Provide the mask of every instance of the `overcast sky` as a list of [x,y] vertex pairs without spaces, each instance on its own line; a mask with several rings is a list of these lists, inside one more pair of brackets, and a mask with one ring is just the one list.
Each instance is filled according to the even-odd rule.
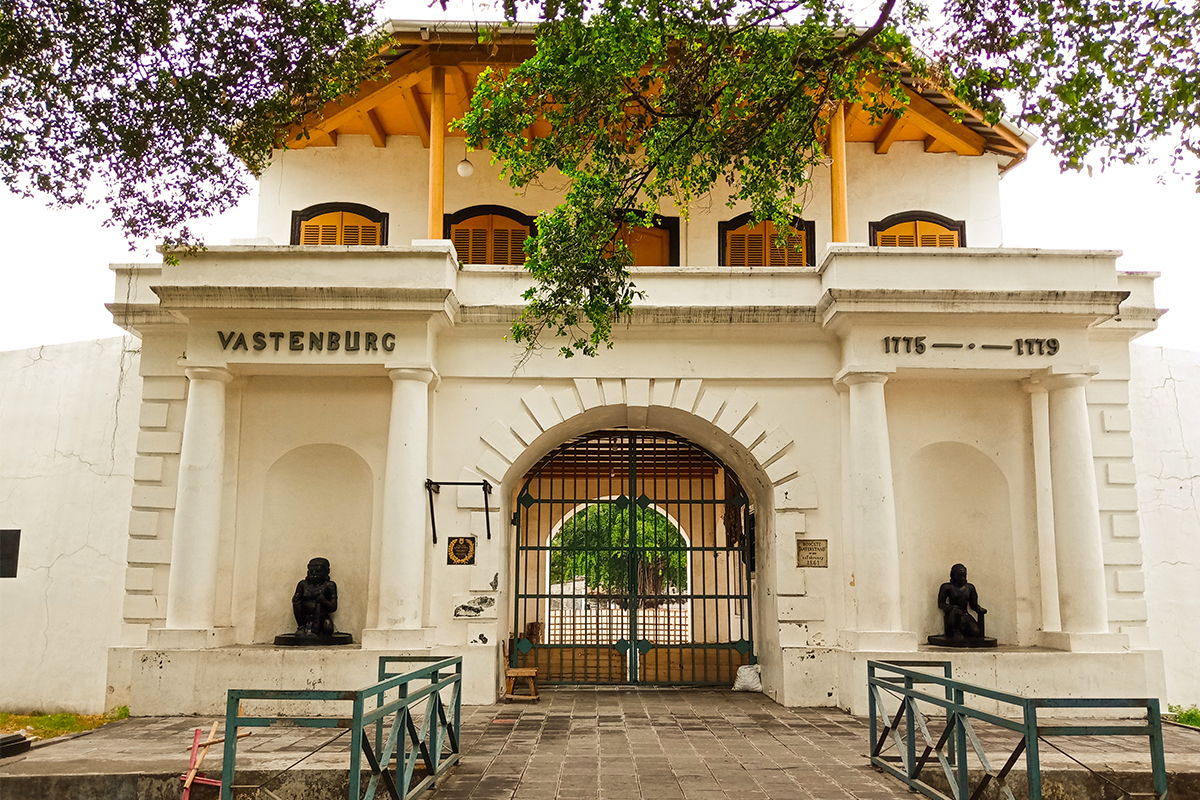
[[[1012,170],[1001,182],[1005,246],[1124,250],[1119,269],[1162,272],[1156,286],[1157,306],[1171,309],[1155,332],[1140,339],[1141,343],[1200,351],[1200,250],[1194,241],[1200,227],[1200,197],[1194,185],[1155,166],[1122,166],[1105,173],[1060,175],[1052,158],[1035,147],[1029,160]],[[113,275],[107,264],[159,260],[144,247],[132,253],[117,231],[105,227],[103,210],[48,210],[42,201],[18,198],[0,189],[0,236],[5,245],[0,271],[0,351],[120,335],[103,304],[113,299]],[[231,213],[200,227],[207,243],[226,244],[229,239],[255,236],[255,195]],[[421,0],[389,0],[384,9],[389,17],[426,18],[432,16]],[[450,18],[471,18],[475,14],[464,8],[451,8]]]

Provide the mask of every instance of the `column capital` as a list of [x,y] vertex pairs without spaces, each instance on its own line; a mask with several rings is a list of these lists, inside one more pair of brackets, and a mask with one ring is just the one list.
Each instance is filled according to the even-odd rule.
[[1046,383],[1046,378],[1043,376],[1032,376],[1018,382],[1023,391],[1032,395],[1037,394],[1045,394],[1048,390]]
[[439,377],[436,371],[430,367],[387,367],[389,377],[393,382],[400,381],[419,381],[426,384],[436,381]]
[[838,372],[834,379],[835,385],[849,386],[866,383],[886,383],[890,374],[896,372],[895,367],[878,365],[852,365],[844,368]]
[[1065,365],[1060,367],[1051,367],[1039,376],[1032,376],[1042,384],[1047,390],[1052,391],[1059,389],[1081,387],[1086,385],[1099,371],[1099,367],[1084,365]]
[[226,369],[222,367],[189,367],[185,369],[185,375],[191,380],[212,380],[227,384],[233,380],[234,376]]

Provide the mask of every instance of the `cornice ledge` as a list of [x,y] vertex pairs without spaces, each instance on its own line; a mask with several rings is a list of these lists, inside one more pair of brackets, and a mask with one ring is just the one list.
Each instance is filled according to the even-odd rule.
[[[642,324],[739,324],[816,323],[818,319],[817,309],[813,306],[658,306],[652,307],[640,306],[634,308],[631,314],[621,319],[621,323]],[[479,305],[461,307],[458,318],[459,322],[476,324],[499,323],[510,324],[518,319],[523,309],[524,305]]]
[[346,287],[258,286],[194,286],[156,285],[150,287],[160,299],[163,307],[180,308],[363,310],[408,310],[444,312],[453,317],[458,313],[458,302],[453,292],[445,288],[420,288],[398,287],[378,288]]
[[166,324],[180,324],[181,320],[176,316],[159,305],[149,304],[115,303],[104,304],[113,318],[114,323],[120,327],[131,332],[138,328],[153,324],[157,325]]
[[1096,314],[1118,314],[1119,304],[1130,296],[1128,291],[1034,290],[913,289],[845,289],[831,288],[826,290],[816,306],[816,312],[824,318],[835,304],[867,305],[869,308],[854,308],[855,311],[907,311],[975,312],[982,310],[1000,311],[1003,306],[1026,306],[1015,310],[1025,314],[1030,310],[1027,306],[1038,305],[1044,313]]

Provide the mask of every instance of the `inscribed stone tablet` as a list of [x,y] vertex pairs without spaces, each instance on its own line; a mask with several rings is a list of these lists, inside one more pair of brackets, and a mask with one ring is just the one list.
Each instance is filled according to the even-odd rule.
[[811,568],[828,568],[828,541],[823,539],[797,539],[797,566]]

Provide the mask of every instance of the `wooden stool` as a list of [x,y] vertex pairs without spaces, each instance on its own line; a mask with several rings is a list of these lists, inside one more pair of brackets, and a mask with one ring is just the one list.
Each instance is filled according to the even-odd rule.
[[[537,667],[513,667],[509,665],[507,644],[503,649],[505,661],[505,675],[506,683],[505,700],[511,700],[532,701],[537,702],[539,698],[536,685]],[[515,694],[515,685],[518,678],[526,678],[530,694]]]

